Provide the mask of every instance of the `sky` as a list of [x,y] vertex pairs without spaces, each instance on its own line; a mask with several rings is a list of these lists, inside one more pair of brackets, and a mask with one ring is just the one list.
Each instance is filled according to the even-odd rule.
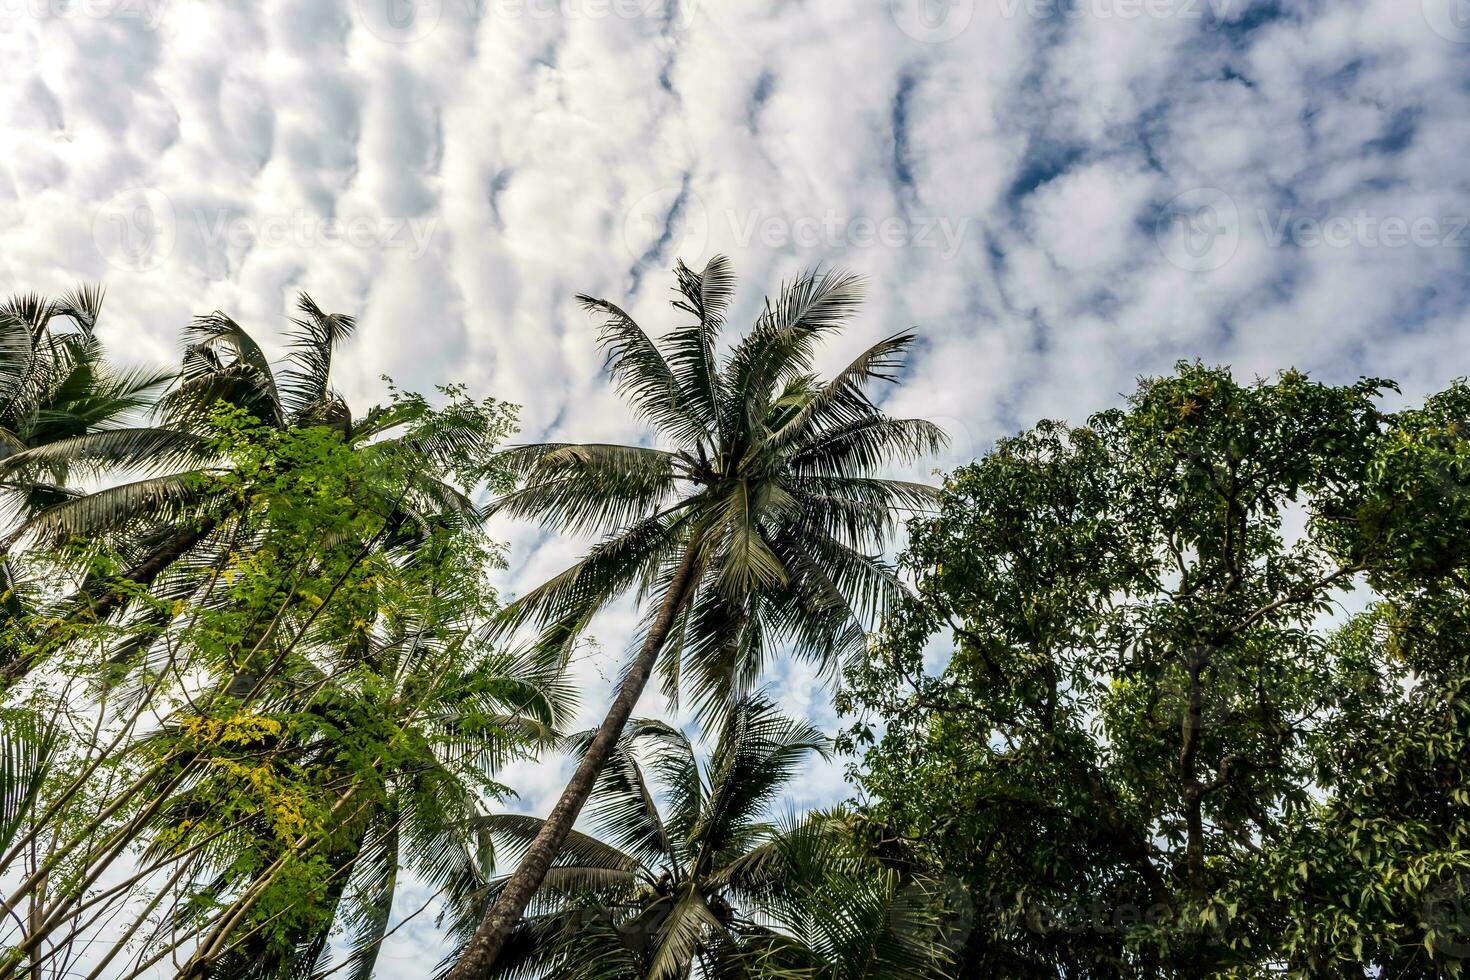
[[[221,308],[268,341],[279,334],[298,291],[361,322],[336,367],[337,384],[360,409],[382,395],[381,375],[420,391],[449,380],[521,405],[523,441],[637,441],[646,436],[602,375],[595,325],[573,301],[582,292],[617,301],[654,333],[679,325],[669,305],[672,263],[729,254],[744,287],[733,324],[750,322],[763,296],[806,268],[844,266],[868,277],[868,305],[822,362],[829,368],[878,338],[914,326],[923,338],[902,385],[883,393],[889,412],[934,418],[951,434],[951,449],[916,472],[954,467],[1040,417],[1083,419],[1184,357],[1231,365],[1244,378],[1294,366],[1328,382],[1390,376],[1413,397],[1470,372],[1470,0],[0,0],[0,290],[11,293],[102,281],[109,291],[101,335],[120,360],[168,362],[189,317]],[[519,524],[496,525],[513,558],[500,583],[511,596],[567,566],[587,543]],[[589,720],[599,712],[636,616],[619,606],[594,625],[603,652],[579,662]],[[835,729],[826,692],[808,669],[783,663],[769,680],[784,705]],[[525,765],[507,774],[529,812],[545,813],[562,783],[560,767]],[[413,975],[435,938],[416,922],[386,948],[382,975]],[[837,765],[815,768],[790,805],[828,803],[847,794]]]

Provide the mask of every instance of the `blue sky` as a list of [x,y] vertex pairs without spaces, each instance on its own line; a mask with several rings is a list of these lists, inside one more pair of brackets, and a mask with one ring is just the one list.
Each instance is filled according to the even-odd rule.
[[[187,317],[220,307],[265,335],[280,325],[297,290],[362,321],[338,379],[359,404],[376,396],[384,373],[413,388],[451,380],[523,405],[524,438],[627,442],[643,435],[600,374],[594,324],[572,302],[579,291],[615,299],[656,331],[676,324],[667,306],[671,262],[729,253],[743,277],[745,319],[783,278],[816,264],[848,266],[870,278],[870,303],[830,362],[885,334],[916,325],[925,341],[890,410],[938,418],[956,447],[924,468],[952,466],[1040,416],[1079,417],[1116,402],[1138,377],[1195,355],[1250,375],[1295,366],[1328,380],[1392,376],[1412,395],[1470,372],[1470,0],[183,0],[0,0],[0,281],[10,293],[102,280],[110,290],[104,336],[124,358],[168,360]],[[504,584],[511,593],[561,569],[586,543],[503,524],[514,562]],[[599,705],[635,617],[620,607],[596,624],[607,655],[582,662],[589,705]],[[780,668],[771,681],[788,706],[833,724],[820,683],[799,668]],[[528,809],[544,812],[562,774],[547,765],[513,772]],[[399,935],[388,954],[411,963],[434,939],[416,927]],[[843,793],[835,768],[802,783],[805,803]]]

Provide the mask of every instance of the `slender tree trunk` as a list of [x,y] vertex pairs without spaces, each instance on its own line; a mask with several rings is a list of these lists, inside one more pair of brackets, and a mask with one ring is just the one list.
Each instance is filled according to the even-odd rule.
[[1187,708],[1182,727],[1182,742],[1179,762],[1182,782],[1186,824],[1186,864],[1189,890],[1192,898],[1201,902],[1206,898],[1204,827],[1202,814],[1204,787],[1197,774],[1197,761],[1203,721],[1203,694],[1201,674],[1206,662],[1204,655],[1191,651],[1186,662],[1189,684]]
[[[144,561],[130,569],[121,577],[120,584],[151,585],[161,574],[212,533],[218,524],[214,517],[203,517],[195,525],[181,529],[151,553]],[[94,602],[87,602],[84,612],[91,618],[100,620],[116,609],[126,598],[125,590],[112,588]]]
[[695,584],[697,561],[692,547],[683,555],[658,613],[606,717],[559,800],[452,970],[446,975],[445,980],[481,980],[489,974],[511,932],[542,883],[552,863],[567,838],[629,720],[651,676],[660,651],[681,608]]
[[[29,976],[30,980],[43,980],[42,965],[43,958],[40,951],[40,946],[46,934],[42,915],[46,894],[46,879],[44,878],[30,897],[28,934],[25,939],[27,953],[30,963]],[[33,861],[37,858],[36,849],[33,842],[32,849]]]

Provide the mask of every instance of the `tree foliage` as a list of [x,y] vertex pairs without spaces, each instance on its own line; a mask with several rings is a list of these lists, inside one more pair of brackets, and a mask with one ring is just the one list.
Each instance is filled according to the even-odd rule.
[[856,774],[887,842],[920,865],[964,882],[979,913],[960,973],[1022,977],[1263,976],[1283,966],[1303,975],[1459,976],[1463,961],[1466,809],[1465,644],[1470,402],[1463,384],[1399,414],[1378,407],[1385,381],[1332,388],[1291,372],[1246,386],[1224,371],[1183,363],[1175,375],[1144,382],[1125,409],[1101,413],[1079,427],[1044,421],[948,478],[937,517],[914,523],[905,562],[919,585],[865,665],[852,671],[845,706],[863,714],[849,738],[869,748]]
[[616,304],[583,296],[585,307],[603,317],[602,342],[614,383],[659,436],[660,447],[557,444],[513,448],[503,458],[524,482],[496,503],[496,510],[575,533],[600,532],[606,536],[572,567],[512,603],[503,621],[509,627],[536,626],[547,648],[563,647],[583,632],[596,612],[629,591],[647,602],[640,643],[606,715],[553,810],[449,975],[454,980],[474,980],[488,972],[560,850],[657,665],[671,701],[690,694],[702,720],[713,723],[754,689],[772,652],[781,646],[834,674],[866,645],[869,630],[903,590],[881,552],[901,509],[929,502],[931,487],[885,477],[884,465],[913,461],[943,443],[943,433],[929,422],[885,415],[871,392],[878,383],[895,381],[916,335],[899,333],[872,346],[827,380],[813,373],[818,345],[840,333],[860,302],[860,283],[850,274],[811,272],[786,285],[726,353],[719,346],[736,285],[727,260],[716,256],[700,273],[678,264],[676,310],[689,319],[656,342]]
[[[513,423],[509,407],[442,388],[437,404],[393,389],[391,402],[351,422],[324,381],[334,338],[312,326],[339,321],[317,311],[301,328],[313,342],[275,374],[241,330],[229,331],[229,357],[192,336],[181,380],[156,409],[192,447],[194,465],[170,476],[189,509],[151,508],[95,533],[37,534],[25,523],[12,562],[40,584],[38,600],[11,619],[10,636],[32,638],[26,658],[45,667],[9,686],[0,751],[1,976],[62,976],[78,968],[100,978],[147,975],[166,961],[184,977],[304,977],[329,970],[329,937],[341,937],[351,977],[370,977],[402,873],[451,900],[485,886],[483,841],[469,823],[514,795],[495,775],[510,760],[535,753],[552,738],[571,701],[554,661],[508,652],[487,639],[500,605],[486,575],[504,563],[470,496],[506,483],[492,452]],[[139,553],[157,548],[158,534],[191,539],[146,581],[131,573]],[[66,451],[83,460],[120,429],[102,427]],[[76,595],[116,597],[104,615],[77,615]],[[19,480],[34,472],[27,450],[5,461]],[[70,502],[110,492],[76,487]],[[212,402],[189,386],[204,379]],[[111,948],[87,947],[105,933]]]
[[[701,764],[687,736],[659,721],[641,720],[631,723],[592,799],[594,836],[574,833],[568,840],[491,975],[504,978],[556,977],[571,980],[677,980],[691,976],[785,980],[925,980],[944,976],[944,905],[928,881],[906,879],[856,847],[843,812],[814,813],[783,828],[771,820],[771,809],[785,785],[803,769],[810,754],[828,752],[829,740],[809,724],[782,717],[763,694],[754,694],[734,705],[706,766]],[[476,821],[506,845],[524,845],[534,838],[541,821],[526,817],[496,814]],[[480,919],[475,905],[467,907],[462,929],[470,932]],[[492,902],[503,878],[476,899]],[[572,740],[585,745],[590,733]]]

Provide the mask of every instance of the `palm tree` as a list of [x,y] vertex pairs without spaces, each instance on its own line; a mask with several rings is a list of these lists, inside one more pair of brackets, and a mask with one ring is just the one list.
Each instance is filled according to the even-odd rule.
[[580,296],[585,309],[606,317],[601,336],[612,378],[638,412],[668,442],[669,448],[555,443],[509,450],[507,457],[525,484],[495,504],[498,511],[575,532],[609,532],[580,562],[510,606],[507,626],[536,623],[554,643],[573,639],[601,607],[631,588],[652,601],[641,644],[607,714],[560,799],[448,977],[452,980],[483,978],[542,882],[613,751],[661,655],[666,692],[690,687],[706,719],[754,688],[769,645],[782,642],[831,669],[866,646],[866,627],[902,590],[893,570],[879,557],[900,509],[927,505],[931,488],[877,477],[885,463],[918,458],[943,444],[943,434],[929,422],[886,417],[866,394],[870,381],[894,381],[915,336],[904,332],[880,341],[828,381],[811,373],[819,341],[838,332],[860,303],[859,281],[848,273],[806,274],[767,302],[753,329],[722,357],[717,346],[735,285],[727,260],[717,256],[698,274],[679,263],[676,309],[693,320],[656,343],[622,310],[610,302]]
[[[33,295],[15,296],[0,305],[0,461],[98,432],[120,429],[151,404],[153,397],[173,378],[170,372],[118,369],[108,363],[96,331],[104,295],[99,288],[81,287],[55,300]],[[66,456],[53,456],[21,481],[0,478],[8,509],[22,520],[42,508],[77,494],[67,487],[69,472]]]
[[[32,294],[13,297],[0,304],[0,465],[20,454],[30,453],[95,432],[125,429],[173,376],[167,372],[121,370],[108,363],[95,329],[101,314],[103,294],[99,288],[83,286],[55,300]],[[6,526],[0,534],[0,606],[5,634],[35,611],[36,591],[12,561],[11,551],[22,525],[43,508],[77,496],[80,491],[70,486],[68,461],[61,456],[36,467],[19,480],[8,465],[0,474],[0,507]]]
[[[251,522],[258,534],[249,559],[217,582],[217,623],[193,614],[175,619],[138,654],[156,685],[165,660],[176,662],[179,713],[127,750],[140,759],[188,758],[189,780],[164,766],[137,795],[160,804],[130,836],[153,842],[140,864],[178,869],[167,887],[190,913],[186,923],[203,933],[181,977],[304,978],[322,956],[334,925],[353,937],[353,976],[368,977],[386,930],[400,865],[453,897],[484,886],[477,837],[468,820],[510,793],[494,776],[509,758],[525,756],[546,743],[566,711],[558,663],[497,651],[487,640],[486,622],[497,604],[483,571],[499,557],[480,525],[439,518],[428,528],[410,525],[380,548],[365,547],[392,510],[372,485],[388,461],[401,473],[413,459],[382,461],[307,431],[266,442],[289,447],[260,468],[280,474]],[[279,799],[299,814],[304,801],[339,798],[353,803],[309,831],[308,862],[326,876],[312,889],[283,871]],[[88,850],[83,866],[97,858],[83,886],[52,901],[16,955],[50,956],[40,945],[48,934],[67,936],[87,907],[87,888],[114,858]],[[259,720],[259,737],[216,739],[211,725]],[[292,908],[296,914],[266,931],[251,908]],[[169,929],[142,942],[148,956],[165,954],[178,931]],[[30,769],[17,764],[13,779],[0,759],[0,785],[22,785]],[[301,445],[327,448],[321,457],[289,450]],[[417,431],[430,439],[438,412]],[[240,615],[252,603],[270,615]]]
[[[897,875],[861,858],[844,834],[842,814],[817,814],[782,833],[768,818],[772,803],[813,751],[826,756],[828,742],[814,726],[783,718],[763,695],[741,699],[731,710],[708,766],[701,766],[686,736],[657,721],[635,721],[620,740],[592,798],[599,838],[573,832],[532,902],[529,915],[515,926],[490,978],[558,977],[564,980],[685,980],[691,976],[826,980],[929,980],[944,962],[936,906],[923,886],[902,887]],[[497,814],[476,821],[510,849],[531,842],[543,823],[533,818]],[[643,746],[653,747],[651,761],[639,757]],[[492,885],[489,896],[504,886],[503,878]]]
[[[322,902],[328,912],[284,946],[241,927],[218,935],[218,952],[194,961],[192,976],[237,980],[290,980],[342,969],[350,980],[370,980],[389,928],[392,907],[403,872],[454,904],[488,887],[482,861],[483,841],[473,822],[514,794],[493,777],[511,759],[525,757],[550,741],[567,708],[567,692],[547,664],[528,656],[484,649],[477,641],[482,623],[410,623],[386,623],[369,638],[368,649],[350,651],[351,663],[370,667],[331,685],[331,697],[319,699],[308,708],[326,726],[352,732],[365,718],[394,731],[404,747],[392,764],[379,767],[382,786],[368,796],[382,799],[334,830],[325,863],[334,871]],[[229,878],[229,869],[246,852],[271,836],[265,817],[212,847],[203,869],[210,889],[234,894],[251,882]],[[294,748],[282,746],[323,784],[346,783],[353,777],[338,740],[318,737]],[[208,813],[216,788],[203,781],[164,814],[164,825],[198,825],[190,839],[170,841],[180,851],[209,831]],[[329,939],[335,930],[344,935],[345,959],[330,967]]]
[[[73,493],[36,510],[14,535],[46,541],[89,540],[105,542],[124,558],[123,570],[114,575],[87,579],[80,590],[50,613],[51,620],[103,620],[126,609],[130,588],[151,586],[190,555],[198,567],[209,567],[208,553],[232,537],[238,502],[212,495],[205,475],[218,464],[212,421],[222,406],[243,412],[259,423],[282,430],[316,426],[336,428],[344,440],[369,452],[417,454],[423,461],[412,487],[384,490],[402,496],[400,515],[405,522],[440,513],[471,521],[480,517],[471,499],[452,484],[453,477],[475,475],[449,472],[499,435],[488,431],[483,417],[467,415],[458,429],[439,426],[432,441],[419,439],[408,431],[424,406],[411,400],[373,409],[358,419],[330,383],[333,354],[356,326],[352,317],[324,312],[303,293],[291,333],[287,363],[275,366],[246,330],[221,312],[198,318],[187,329],[178,383],[154,407],[157,424],[150,427],[106,428],[74,434],[15,453],[0,461],[0,479],[26,485],[41,471],[60,468],[94,477],[124,473],[135,478],[87,493]],[[0,667],[0,689],[25,675],[45,650],[47,637],[27,637]],[[188,593],[188,580],[174,584],[181,596]]]

